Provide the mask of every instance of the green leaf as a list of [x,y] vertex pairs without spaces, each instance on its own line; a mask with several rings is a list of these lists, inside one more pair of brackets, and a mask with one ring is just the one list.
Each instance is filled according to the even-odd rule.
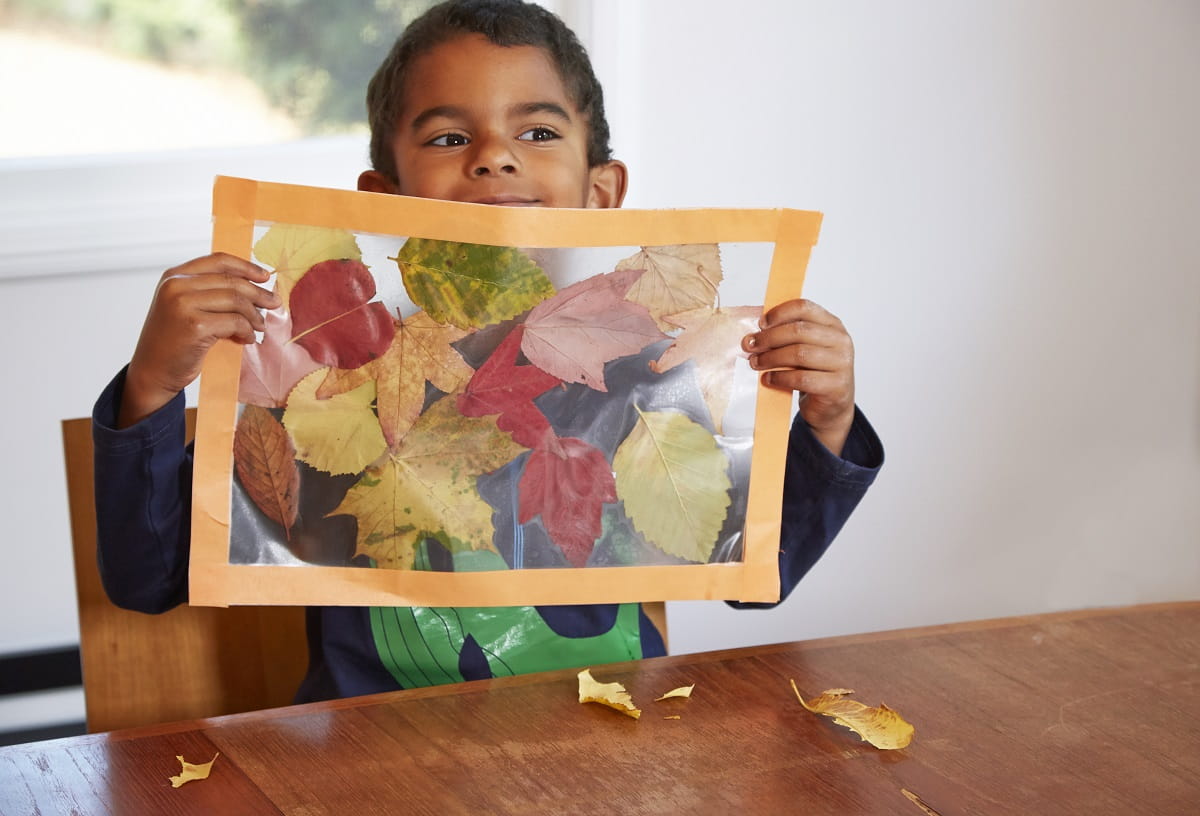
[[731,502],[729,491],[732,486],[728,473],[728,458],[705,428],[682,414],[638,411],[638,423],[618,448],[613,459],[617,493],[636,529],[651,543],[668,553],[695,562],[706,563],[711,556]]
[[408,296],[440,323],[449,323],[461,329],[480,328],[520,315],[553,294],[555,290],[545,273],[526,255],[518,249],[417,238],[409,238],[396,257]]

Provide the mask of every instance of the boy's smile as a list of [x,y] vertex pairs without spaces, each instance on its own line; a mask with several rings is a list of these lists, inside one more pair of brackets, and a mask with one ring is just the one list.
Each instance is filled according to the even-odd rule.
[[398,183],[373,170],[361,174],[359,189],[429,198],[498,205],[560,207],[617,207],[625,194],[625,167],[614,161],[589,169],[587,159],[588,122],[574,105],[548,53],[534,46],[497,47],[482,35],[468,34],[443,42],[414,60],[404,88],[404,104],[392,143]]

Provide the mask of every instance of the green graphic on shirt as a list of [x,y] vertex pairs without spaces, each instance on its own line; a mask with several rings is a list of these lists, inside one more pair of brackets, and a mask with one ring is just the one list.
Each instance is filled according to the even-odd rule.
[[[614,625],[607,631],[591,637],[563,637],[552,630],[534,607],[371,607],[370,616],[373,637],[383,664],[402,687],[409,688],[463,681],[459,661],[466,638],[471,637],[482,651],[493,676],[507,676],[567,667],[582,667],[642,657],[638,604],[620,604]],[[455,572],[508,569],[499,554],[485,550],[453,553]],[[424,547],[418,553],[418,562],[423,561]]]

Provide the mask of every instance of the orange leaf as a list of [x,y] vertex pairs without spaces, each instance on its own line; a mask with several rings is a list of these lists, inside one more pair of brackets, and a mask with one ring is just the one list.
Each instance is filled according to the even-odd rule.
[[295,461],[296,453],[291,440],[284,428],[268,409],[249,404],[244,409],[236,427],[233,445],[233,454],[238,477],[250,498],[267,517],[283,527],[286,535],[290,539],[289,529],[294,525],[298,514],[299,474]]

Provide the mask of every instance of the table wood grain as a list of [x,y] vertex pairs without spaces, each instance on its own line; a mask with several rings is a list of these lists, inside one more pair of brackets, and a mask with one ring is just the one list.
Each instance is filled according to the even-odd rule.
[[[705,814],[710,813],[927,814],[1189,814],[1200,813],[1200,603],[1180,603],[1032,616],[661,658],[592,668],[598,680],[623,682],[644,712],[639,721],[598,705],[579,705],[574,670],[408,691],[0,748],[0,812],[7,814],[397,814]],[[809,696],[831,687],[852,687],[861,702],[893,706],[917,727],[913,744],[900,751],[881,751],[800,706],[789,685],[791,679]],[[211,778],[172,789],[167,778],[180,772],[176,754],[203,763],[219,752]],[[695,683],[692,699],[654,702],[664,691]]]

